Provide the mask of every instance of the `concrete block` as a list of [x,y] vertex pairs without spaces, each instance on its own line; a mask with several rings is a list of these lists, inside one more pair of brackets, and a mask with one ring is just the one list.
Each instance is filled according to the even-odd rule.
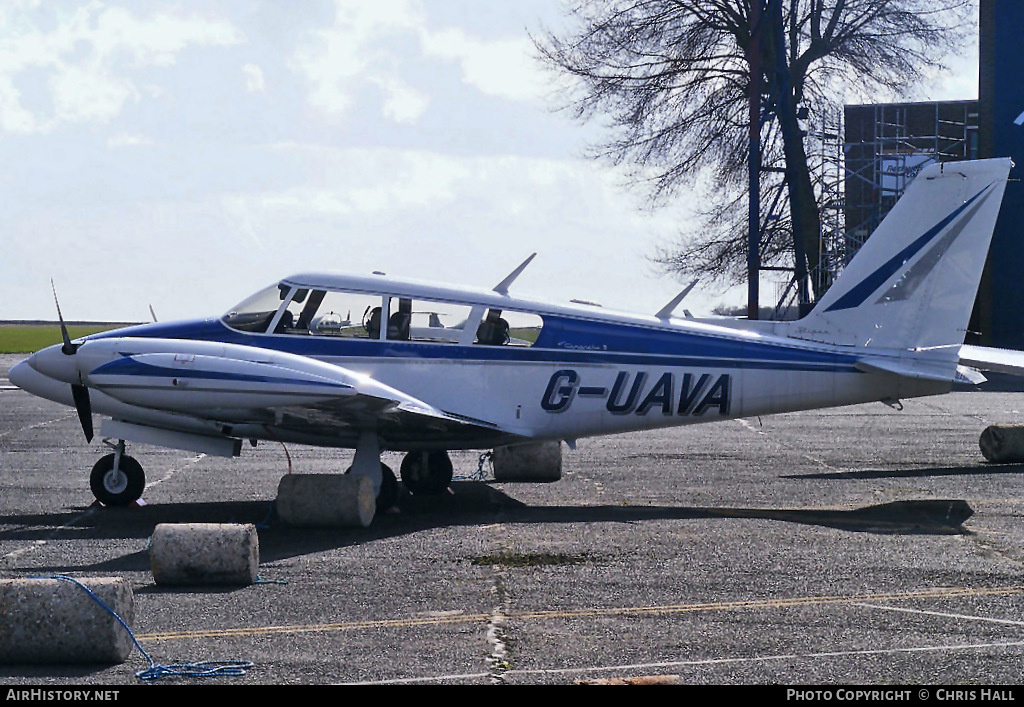
[[503,482],[557,482],[561,477],[562,460],[561,453],[561,443],[557,441],[547,442],[516,444],[493,449],[492,463],[495,480]]
[[82,586],[86,587],[130,627],[134,619],[134,598],[131,585],[122,577],[76,579],[83,586],[64,579],[42,578],[0,580],[0,664],[116,664],[125,662],[134,646],[130,633],[115,616],[101,606]]
[[288,474],[282,478],[279,484],[276,508],[279,517],[288,524],[299,527],[369,527],[376,510],[376,499],[371,479],[354,474]]
[[192,523],[188,524],[157,524],[152,537],[149,551],[152,572],[157,585],[250,585],[256,581],[259,562],[258,536],[253,524]]

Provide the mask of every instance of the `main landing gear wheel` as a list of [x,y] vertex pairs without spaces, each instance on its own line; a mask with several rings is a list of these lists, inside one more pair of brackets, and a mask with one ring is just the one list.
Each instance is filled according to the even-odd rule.
[[[380,463],[382,476],[380,489],[376,498],[376,512],[382,512],[388,510],[396,504],[398,497],[398,482],[394,473],[384,462]],[[352,468],[350,466],[345,473],[347,474],[351,472]]]
[[106,506],[127,506],[142,497],[145,485],[145,475],[142,466],[133,458],[124,454],[120,455],[119,467],[115,469],[115,454],[111,453],[101,458],[94,466],[90,475],[90,487],[96,499]]
[[444,493],[451,483],[453,476],[453,465],[446,451],[433,451],[431,452],[409,452],[403,459],[400,470],[402,481],[413,495],[438,495]]

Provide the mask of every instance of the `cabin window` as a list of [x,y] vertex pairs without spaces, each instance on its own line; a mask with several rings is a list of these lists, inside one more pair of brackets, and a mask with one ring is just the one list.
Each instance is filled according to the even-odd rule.
[[543,325],[543,320],[539,315],[525,312],[502,310],[491,308],[486,312],[477,328],[475,344],[498,346],[505,345],[530,347],[536,343]]
[[389,317],[386,338],[390,340],[425,341],[447,343],[458,343],[464,340],[467,322],[472,316],[472,307],[468,305],[428,300],[399,297],[391,297],[389,301]]
[[323,336],[370,339],[380,338],[383,298],[379,295],[332,291],[314,291],[296,320],[294,333]]

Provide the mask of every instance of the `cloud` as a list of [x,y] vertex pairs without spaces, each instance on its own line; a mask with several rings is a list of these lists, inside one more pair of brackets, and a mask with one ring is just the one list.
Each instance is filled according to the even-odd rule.
[[384,116],[398,123],[414,123],[426,110],[429,104],[429,98],[427,94],[412,87],[392,77],[382,77],[373,81],[381,89],[384,95],[382,110]]
[[459,28],[450,28],[437,32],[424,31],[420,36],[424,49],[429,56],[456,61],[460,66],[463,80],[485,94],[528,103],[536,102],[541,98],[544,81],[533,56],[533,45],[526,36],[512,39],[486,41],[471,37]]
[[141,68],[173,66],[181,52],[190,47],[230,46],[244,42],[245,36],[228,22],[196,15],[184,15],[163,11],[144,17],[126,9],[95,1],[64,4],[17,2],[0,8],[0,27],[6,28],[0,39],[0,130],[21,133],[47,133],[66,123],[104,123],[119,115],[127,103],[138,101],[144,95],[132,75]]
[[334,0],[335,17],[332,26],[311,32],[310,40],[293,55],[290,65],[309,85],[309,104],[327,118],[336,121],[344,120],[354,111],[361,92],[368,88],[375,89],[381,102],[380,113],[386,118],[399,123],[413,123],[429,108],[430,96],[423,86],[423,59],[456,63],[464,83],[484,94],[522,102],[537,102],[545,84],[534,59],[532,43],[521,32],[511,39],[483,39],[474,37],[455,27],[432,28],[428,10],[431,6],[418,0],[379,0],[371,4],[360,0]]
[[121,134],[112,136],[108,138],[106,142],[107,146],[112,148],[127,147],[134,147],[152,145],[154,141],[149,136],[123,133]]
[[[390,117],[406,119],[417,114],[419,109],[410,110],[408,101],[413,92],[399,77],[387,52],[379,46],[379,42],[413,33],[422,16],[420,4],[414,0],[379,0],[371,4],[358,0],[335,0],[335,20],[330,27],[312,32],[309,41],[295,53],[290,63],[292,68],[306,79],[310,88],[308,103],[327,117],[338,119],[346,116],[353,104],[353,94],[367,85],[375,85],[382,90],[390,103]],[[421,105],[426,99],[421,95],[415,101]],[[406,110],[399,108],[404,102]]]
[[64,122],[106,122],[118,114],[128,100],[137,100],[139,95],[131,81],[114,75],[100,66],[78,66],[68,65],[53,73],[48,83],[53,106],[53,117],[48,124],[53,125]]
[[265,88],[265,84],[264,75],[262,69],[256,64],[245,64],[242,68],[243,74],[245,78],[245,84],[246,90],[250,93],[262,93]]

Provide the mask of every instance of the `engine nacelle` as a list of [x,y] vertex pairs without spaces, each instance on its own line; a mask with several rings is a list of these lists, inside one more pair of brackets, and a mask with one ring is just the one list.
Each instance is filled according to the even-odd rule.
[[495,448],[493,451],[492,462],[495,480],[502,482],[552,482],[560,480],[562,462],[560,441],[548,442],[524,443]]

